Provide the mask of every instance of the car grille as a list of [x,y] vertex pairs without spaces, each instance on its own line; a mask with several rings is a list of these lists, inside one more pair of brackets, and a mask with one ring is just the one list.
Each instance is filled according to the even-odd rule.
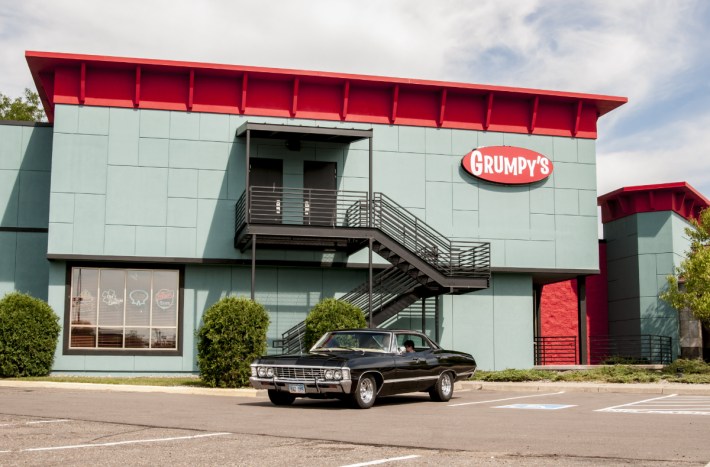
[[322,379],[323,375],[324,369],[320,368],[304,367],[275,367],[275,376],[280,379],[294,380],[297,381],[312,381],[316,379]]

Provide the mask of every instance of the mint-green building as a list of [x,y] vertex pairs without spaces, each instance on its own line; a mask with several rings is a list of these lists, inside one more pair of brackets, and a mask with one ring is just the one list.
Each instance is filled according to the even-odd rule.
[[[349,298],[372,310],[372,325],[424,330],[446,347],[473,353],[481,369],[531,368],[539,292],[543,284],[598,272],[595,139],[597,118],[624,103],[624,98],[474,85],[247,67],[33,52],[26,58],[51,123],[31,125],[0,121],[0,293],[19,290],[47,300],[60,317],[62,333],[54,364],[55,373],[197,373],[195,334],[205,309],[227,294],[252,295],[270,311],[269,344],[273,353],[321,298]],[[535,168],[501,147],[530,150],[551,162],[552,171],[539,181],[525,179]],[[490,147],[490,168],[490,175],[473,176],[461,163],[477,147],[482,154]],[[515,169],[519,180],[497,184],[496,178]]]

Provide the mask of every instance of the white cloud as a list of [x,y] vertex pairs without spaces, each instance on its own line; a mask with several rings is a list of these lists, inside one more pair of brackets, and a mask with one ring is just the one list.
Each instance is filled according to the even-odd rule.
[[707,131],[710,121],[710,115],[705,115],[699,119],[679,121],[669,125],[658,131],[637,136],[639,142],[631,149],[606,152],[599,151],[597,155],[598,193],[603,194],[625,186],[679,182],[686,181],[705,195],[710,196],[710,164],[708,164],[708,153],[710,146],[710,135]]
[[710,193],[710,177],[701,156],[710,142],[703,132],[710,120],[710,106],[698,105],[676,122],[670,108],[682,94],[696,100],[708,99],[707,79],[698,75],[710,69],[708,22],[710,6],[701,0],[465,0],[437,2],[426,0],[310,0],[273,0],[266,4],[249,0],[207,0],[199,2],[172,0],[101,2],[90,0],[0,0],[0,91],[16,97],[24,87],[33,87],[24,57],[25,49],[237,64],[494,84],[629,96],[630,103],[602,118],[600,125],[598,189],[602,192],[630,184],[685,180]]

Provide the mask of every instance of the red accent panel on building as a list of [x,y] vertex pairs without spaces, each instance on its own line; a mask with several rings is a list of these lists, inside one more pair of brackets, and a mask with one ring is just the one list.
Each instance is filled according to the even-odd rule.
[[610,222],[628,216],[639,213],[661,211],[672,211],[689,220],[697,218],[702,210],[710,206],[710,201],[686,182],[677,182],[675,183],[624,187],[599,197],[598,202],[602,212],[602,223]]
[[[543,288],[540,304],[540,331],[542,337],[561,337],[572,336],[579,337],[577,280],[570,280],[546,285]],[[608,336],[608,303],[607,280],[606,243],[600,241],[599,250],[600,274],[586,276],[587,318],[587,343],[589,336]],[[549,364],[556,364],[554,356],[550,355],[542,359]],[[577,361],[579,358],[579,347],[577,347]],[[589,364],[589,360],[585,363]]]
[[577,280],[569,280],[561,282],[545,285],[543,288],[540,307],[541,329],[541,336],[547,337],[554,336],[578,336],[577,313]]
[[[26,58],[49,121],[53,121],[55,103],[77,105],[84,99],[86,105],[208,112],[303,118],[388,124],[392,123],[420,126],[498,131],[587,138],[597,138],[596,125],[598,117],[624,104],[628,100],[622,97],[446,82],[294,70],[199,63],[28,51]],[[531,124],[530,101],[537,102],[535,116]],[[242,98],[235,104],[235,93],[240,93]],[[81,70],[84,65],[86,72],[83,80]]]

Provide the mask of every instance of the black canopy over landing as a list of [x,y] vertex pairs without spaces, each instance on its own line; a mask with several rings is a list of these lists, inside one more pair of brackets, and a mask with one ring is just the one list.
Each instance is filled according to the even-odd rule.
[[295,140],[324,142],[341,143],[346,144],[363,139],[372,137],[372,130],[362,130],[338,128],[318,127],[308,127],[292,125],[270,124],[246,122],[236,130],[236,137],[245,137],[249,133],[251,137],[264,139]]

